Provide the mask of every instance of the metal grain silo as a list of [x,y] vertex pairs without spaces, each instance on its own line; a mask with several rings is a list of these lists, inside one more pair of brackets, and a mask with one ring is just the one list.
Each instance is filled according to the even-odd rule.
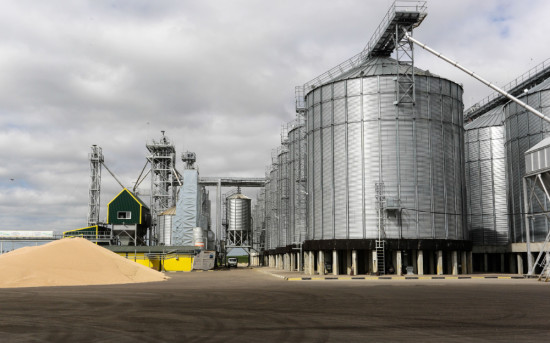
[[468,190],[467,194],[468,224],[470,235],[474,245],[505,245],[509,243],[509,234],[507,213],[506,172],[506,151],[504,146],[505,138],[503,105],[494,108],[473,121],[465,125],[465,165]]
[[[465,230],[465,208],[462,101],[462,86],[415,67],[416,106],[396,106],[396,77],[398,65],[393,58],[374,56],[341,76],[307,91],[306,99],[307,109],[308,179],[310,240],[349,239],[377,239],[379,223],[383,222],[383,237],[387,239],[426,239],[463,240],[467,238]],[[378,216],[376,184],[383,185],[386,212],[382,219]]]
[[288,135],[289,139],[289,164],[290,210],[290,225],[292,243],[302,242],[306,237],[306,198],[307,194],[306,189],[306,152],[305,125],[302,117],[298,117],[293,123]]
[[250,244],[251,220],[251,199],[242,194],[236,194],[227,198],[227,203],[226,207],[227,211],[227,235],[229,244],[237,246],[241,246]]
[[270,209],[269,213],[270,225],[270,240],[271,250],[280,246],[279,241],[279,226],[280,216],[279,212],[280,200],[280,196],[278,182],[279,184],[278,171],[279,167],[278,162],[278,151],[276,148],[272,153],[272,163],[269,174],[270,174]]
[[[523,203],[524,199],[522,181],[525,174],[525,152],[545,138],[550,136],[550,124],[514,103],[509,103],[504,106],[506,135],[506,159],[507,181],[509,196],[508,208],[510,229],[513,242],[518,243],[526,241]],[[517,98],[550,117],[550,79],[547,80]],[[535,216],[531,225],[531,235],[532,241],[543,241],[548,233],[550,223],[545,216]],[[545,212],[549,210],[550,205],[543,203],[544,209],[535,204],[530,213]],[[544,199],[544,195],[537,190],[538,199]]]
[[173,220],[176,213],[176,207],[173,207],[163,212],[158,215],[159,231],[159,244],[168,246],[172,244],[172,232]]
[[284,138],[283,144],[279,150],[278,159],[278,171],[277,175],[278,179],[278,191],[277,191],[279,206],[278,205],[279,213],[279,226],[278,230],[279,236],[279,246],[282,247],[286,246],[291,243],[290,235],[291,231],[289,225],[290,224],[289,217],[290,208],[289,207],[289,162],[288,139]]

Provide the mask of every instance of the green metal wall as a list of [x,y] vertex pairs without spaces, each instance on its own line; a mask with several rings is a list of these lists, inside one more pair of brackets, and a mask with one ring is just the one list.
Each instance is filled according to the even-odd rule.
[[[144,206],[141,206],[140,202],[127,190],[125,189],[108,204],[108,213],[107,222],[110,224],[120,225],[124,224],[128,225],[139,224],[141,223],[141,219],[140,215],[143,216],[149,212],[148,208]],[[131,219],[118,219],[117,213],[120,211],[127,211],[131,212]],[[141,215],[140,212],[140,206],[141,208]]]

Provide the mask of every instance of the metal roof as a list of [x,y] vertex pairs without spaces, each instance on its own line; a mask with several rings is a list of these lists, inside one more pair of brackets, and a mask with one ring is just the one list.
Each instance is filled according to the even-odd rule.
[[503,109],[504,105],[500,105],[493,108],[486,113],[470,122],[464,125],[464,129],[467,130],[482,128],[487,127],[502,126],[504,123],[504,113]]
[[[501,88],[516,97],[521,97],[526,89],[530,88],[535,89],[537,85],[546,82],[550,75],[550,59],[548,59],[536,66]],[[497,106],[507,103],[509,100],[502,94],[495,92],[485,98],[464,111],[464,119],[475,118],[481,116],[486,112]]]
[[250,198],[242,194],[237,194],[233,195],[227,198],[230,199],[245,199],[250,200]]
[[550,146],[550,137],[547,137],[526,151],[525,154],[531,153],[545,148],[549,146]]
[[550,89],[550,77],[549,77],[539,84],[530,89],[522,95],[522,96],[526,94],[533,94],[533,93],[541,91]]
[[[347,79],[363,77],[386,75],[391,75],[404,74],[408,72],[409,67],[401,64],[399,66],[394,58],[383,56],[378,56],[367,59],[363,63],[326,83]],[[426,70],[423,70],[415,67],[414,70],[415,75],[437,76]]]

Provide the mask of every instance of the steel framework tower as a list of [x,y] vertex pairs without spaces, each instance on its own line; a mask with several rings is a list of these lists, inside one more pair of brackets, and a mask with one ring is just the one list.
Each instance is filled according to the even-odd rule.
[[87,220],[89,226],[97,225],[99,223],[100,201],[101,177],[101,167],[104,161],[104,158],[102,154],[102,149],[96,145],[91,146],[91,153],[89,154],[90,166],[90,175],[89,198],[89,208]]
[[152,219],[150,240],[152,244],[156,244],[158,237],[158,222],[157,218],[159,214],[175,205],[177,191],[176,187],[175,154],[175,147],[168,138],[164,134],[162,130],[162,136],[160,140],[151,140],[146,146],[150,154],[147,158],[150,164],[151,168],[150,172],[151,176],[151,190],[150,207]]

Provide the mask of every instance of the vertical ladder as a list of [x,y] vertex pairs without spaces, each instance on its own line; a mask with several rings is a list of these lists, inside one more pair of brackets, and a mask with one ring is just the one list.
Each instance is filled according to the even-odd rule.
[[379,275],[385,275],[385,241],[381,238],[385,237],[385,212],[386,204],[385,189],[383,181],[375,183],[375,188],[376,206],[378,214],[378,238],[376,241],[377,270]]
[[376,245],[377,265],[377,270],[379,275],[385,275],[385,241],[381,240],[376,240]]

